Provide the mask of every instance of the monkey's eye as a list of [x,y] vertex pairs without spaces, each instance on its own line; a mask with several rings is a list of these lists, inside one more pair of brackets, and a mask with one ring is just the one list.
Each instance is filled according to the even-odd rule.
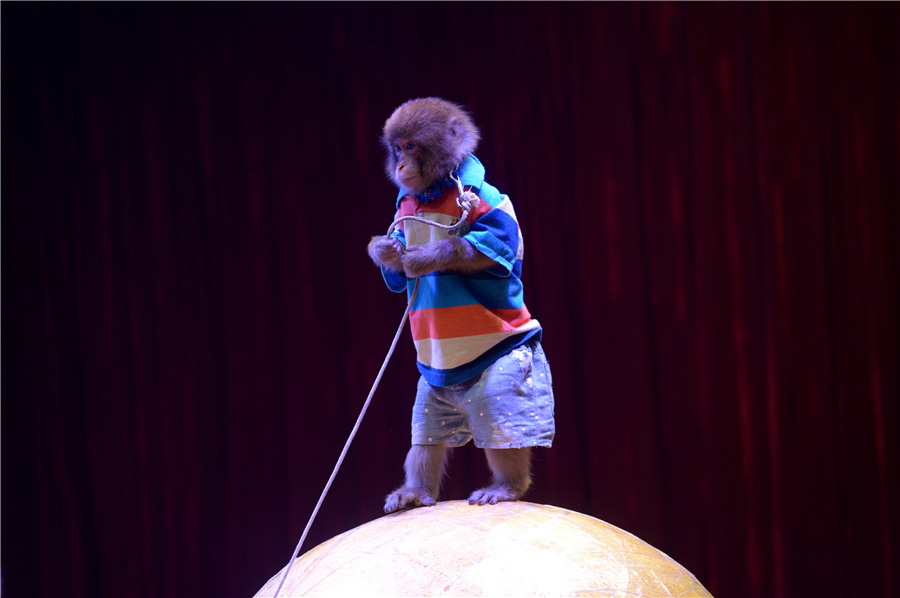
[[394,150],[399,154],[402,150],[401,146],[398,144],[396,144]]
[[406,147],[407,150],[411,150],[415,148],[415,144],[412,142],[408,142],[406,146]]

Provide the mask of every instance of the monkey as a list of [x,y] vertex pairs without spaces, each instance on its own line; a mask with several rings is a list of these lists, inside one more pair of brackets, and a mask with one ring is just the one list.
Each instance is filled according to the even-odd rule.
[[[555,433],[554,402],[550,370],[541,342],[543,329],[524,304],[521,275],[524,252],[523,237],[510,198],[485,181],[485,168],[474,154],[481,133],[465,108],[438,97],[412,99],[397,107],[385,123],[381,138],[386,153],[385,172],[398,189],[395,218],[412,215],[444,225],[459,224],[458,229],[448,231],[417,221],[403,221],[391,235],[373,236],[366,247],[370,258],[380,269],[388,289],[412,296],[419,282],[409,315],[419,374],[411,425],[411,445],[404,463],[405,482],[385,498],[384,512],[437,504],[450,450],[472,441],[484,451],[492,476],[490,485],[472,492],[467,502],[480,506],[518,499],[532,487],[532,447],[551,447]],[[464,219],[456,200],[460,193],[456,180],[480,200]]]

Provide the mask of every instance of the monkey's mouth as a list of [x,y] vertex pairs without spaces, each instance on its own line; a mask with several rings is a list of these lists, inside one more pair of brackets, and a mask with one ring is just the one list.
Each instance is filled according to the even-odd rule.
[[405,178],[401,178],[400,181],[404,186],[409,186],[409,182],[419,178],[421,178],[419,174],[415,174]]

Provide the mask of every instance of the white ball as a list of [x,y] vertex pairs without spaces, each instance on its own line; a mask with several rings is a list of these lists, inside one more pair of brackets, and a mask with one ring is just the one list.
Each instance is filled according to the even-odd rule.
[[[565,509],[522,502],[509,502],[485,506],[473,506],[464,501],[450,501],[385,516],[332,538],[295,560],[279,596],[629,596],[711,596],[693,575],[668,556],[629,533],[597,519]],[[285,570],[280,571],[255,596],[272,597]]]

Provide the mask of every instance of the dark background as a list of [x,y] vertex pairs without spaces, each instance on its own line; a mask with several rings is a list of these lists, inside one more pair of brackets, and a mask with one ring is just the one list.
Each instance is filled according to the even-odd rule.
[[[531,500],[580,511],[622,527],[677,559],[717,596],[895,596],[900,568],[900,355],[897,234],[900,191],[900,11],[895,3],[610,4],[2,3],[2,567],[4,596],[250,596],[286,563],[367,394],[404,308],[404,297],[388,292],[363,248],[391,222],[395,192],[384,176],[378,134],[391,110],[411,97],[438,95],[467,105],[483,132],[480,156],[490,182],[512,197],[524,232],[526,301],[541,324],[556,384],[557,441],[539,454]],[[379,516],[384,494],[401,479],[416,373],[407,331],[304,549]],[[444,498],[461,499],[489,476],[480,453],[470,446],[456,451]]]

